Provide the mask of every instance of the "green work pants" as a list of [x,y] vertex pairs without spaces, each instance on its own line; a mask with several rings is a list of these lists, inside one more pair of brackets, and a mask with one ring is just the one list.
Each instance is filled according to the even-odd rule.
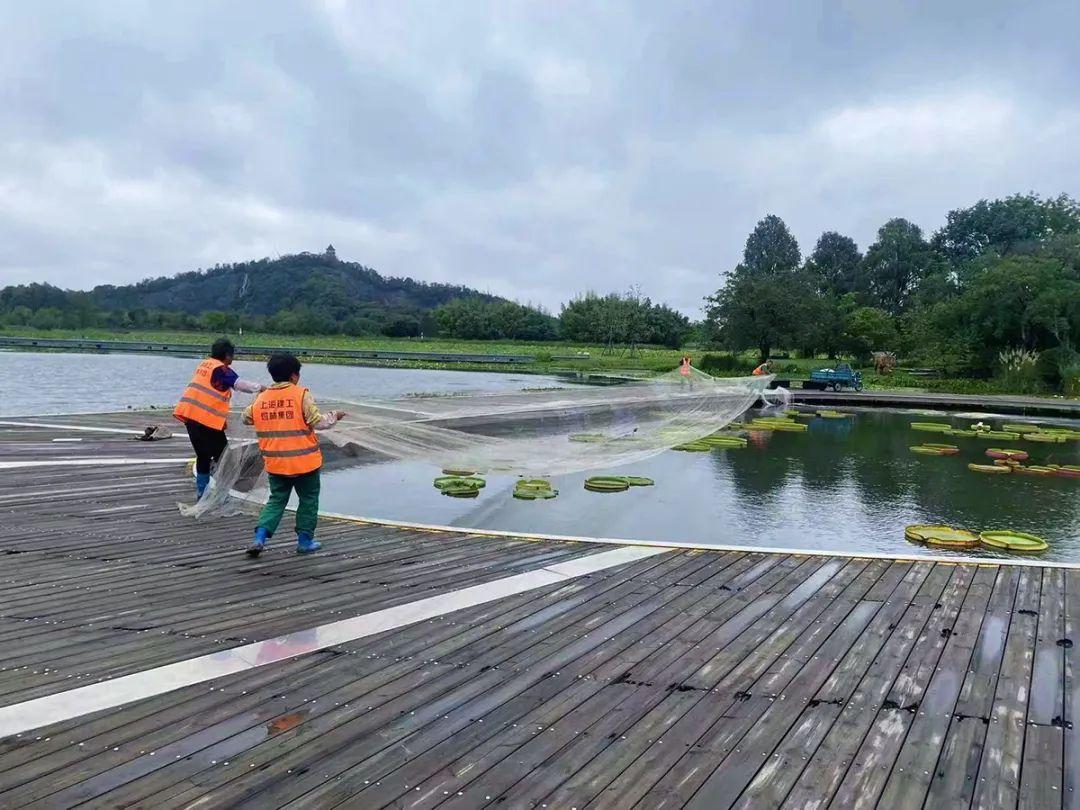
[[292,491],[296,491],[299,501],[296,513],[295,525],[297,533],[314,534],[317,524],[320,489],[320,469],[298,476],[288,476],[269,474],[269,498],[259,517],[258,527],[266,530],[269,535],[273,535],[281,520]]

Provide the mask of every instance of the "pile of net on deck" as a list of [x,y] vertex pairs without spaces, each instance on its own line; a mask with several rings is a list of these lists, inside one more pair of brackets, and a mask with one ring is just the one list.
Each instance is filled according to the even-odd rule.
[[[711,434],[735,420],[761,398],[774,405],[786,405],[789,397],[785,389],[768,390],[769,377],[715,378],[691,368],[689,377],[678,372],[612,385],[595,385],[460,395],[428,395],[356,402],[333,399],[333,392],[315,391],[321,411],[344,409],[348,415],[341,423],[318,433],[327,468],[404,459],[430,462],[433,467],[540,477],[588,470],[617,468]],[[253,430],[234,415],[229,424],[230,443],[213,474],[212,484],[197,504],[180,507],[183,513],[192,517],[235,510],[229,495],[238,492],[254,500],[265,500],[266,478]]]

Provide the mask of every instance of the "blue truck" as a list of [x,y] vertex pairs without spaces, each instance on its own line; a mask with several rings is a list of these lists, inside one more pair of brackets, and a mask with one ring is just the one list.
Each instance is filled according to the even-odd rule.
[[862,388],[862,380],[860,372],[851,368],[849,364],[839,364],[834,368],[811,371],[810,379],[803,382],[802,387],[809,390],[829,390],[838,391],[844,388],[850,388],[860,392]]

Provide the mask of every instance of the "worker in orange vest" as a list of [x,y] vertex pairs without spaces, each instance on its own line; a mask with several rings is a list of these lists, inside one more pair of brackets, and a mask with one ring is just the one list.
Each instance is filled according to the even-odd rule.
[[297,536],[297,553],[305,554],[320,550],[321,544],[313,538],[318,517],[322,455],[315,431],[330,428],[347,415],[342,410],[321,414],[309,391],[299,385],[301,362],[292,354],[276,354],[270,357],[267,366],[274,384],[256,397],[254,402],[243,413],[244,424],[254,425],[257,441],[269,479],[269,498],[260,515],[253,542],[246,551],[250,557],[258,557],[278,527],[292,491],[298,496],[295,524]]
[[768,360],[767,360],[758,366],[752,372],[753,376],[760,376],[765,375],[770,373],[770,364]]
[[259,393],[265,386],[240,379],[238,374],[231,368],[236,350],[230,340],[222,338],[212,344],[210,355],[197,366],[191,381],[185,389],[173,412],[174,417],[185,424],[196,458],[195,466],[197,498],[201,498],[210,481],[211,466],[219,460],[227,446],[226,425],[233,390],[249,393]]

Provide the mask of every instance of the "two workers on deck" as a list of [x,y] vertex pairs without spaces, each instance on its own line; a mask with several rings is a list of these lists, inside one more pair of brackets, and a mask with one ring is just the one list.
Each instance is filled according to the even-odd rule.
[[[691,376],[691,359],[690,355],[685,355],[680,359],[679,372],[682,377],[686,378]],[[763,376],[771,373],[770,361],[766,360],[751,371],[753,376]]]
[[199,498],[203,497],[210,480],[211,467],[219,461],[227,445],[226,426],[233,389],[258,394],[242,414],[243,423],[254,426],[258,444],[268,476],[270,493],[267,503],[260,515],[254,538],[247,551],[249,556],[258,557],[278,527],[292,491],[296,491],[299,502],[296,515],[297,553],[310,553],[322,547],[314,538],[318,514],[322,454],[314,431],[328,429],[346,416],[342,410],[321,414],[309,390],[299,386],[300,361],[291,354],[273,354],[266,365],[274,384],[269,387],[242,380],[231,368],[235,351],[230,341],[222,339],[213,344],[210,357],[200,363],[174,410],[174,416],[185,424],[196,456],[196,491]]

